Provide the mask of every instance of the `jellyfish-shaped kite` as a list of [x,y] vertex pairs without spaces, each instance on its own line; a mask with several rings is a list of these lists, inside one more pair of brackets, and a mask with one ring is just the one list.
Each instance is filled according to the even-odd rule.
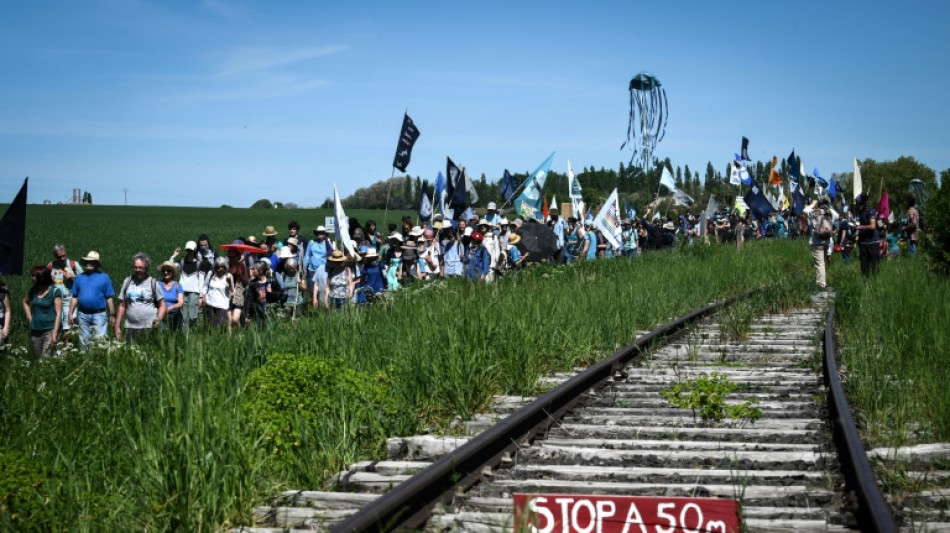
[[651,155],[655,150],[655,145],[664,138],[668,114],[668,108],[666,94],[659,80],[650,73],[642,72],[631,79],[629,86],[630,98],[630,107],[627,139],[621,147],[629,146],[633,153],[631,157],[631,164],[639,157],[641,161],[640,166],[644,172],[648,172],[651,161]]

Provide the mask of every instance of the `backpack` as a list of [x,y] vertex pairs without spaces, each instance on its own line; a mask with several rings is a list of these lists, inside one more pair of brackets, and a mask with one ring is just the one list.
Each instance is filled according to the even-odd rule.
[[816,232],[816,236],[822,239],[830,238],[833,234],[833,230],[831,220],[826,216],[822,216],[815,231]]

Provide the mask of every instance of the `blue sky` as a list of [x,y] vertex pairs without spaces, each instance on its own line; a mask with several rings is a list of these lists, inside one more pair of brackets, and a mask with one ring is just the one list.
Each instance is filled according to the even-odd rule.
[[90,191],[96,204],[122,204],[124,187],[130,204],[246,207],[261,197],[313,207],[331,195],[334,182],[344,196],[389,176],[403,112],[407,108],[421,131],[408,171],[432,181],[449,156],[476,177],[500,178],[504,170],[529,172],[555,150],[554,170],[565,172],[567,158],[579,172],[585,166],[614,168],[631,153],[618,150],[626,137],[629,79],[642,70],[655,74],[666,88],[671,115],[657,155],[702,172],[708,160],[721,170],[747,135],[753,160],[787,156],[793,147],[808,171],[817,166],[823,176],[851,170],[853,157],[887,160],[910,154],[937,171],[950,168],[949,125],[950,48],[946,36],[950,2],[496,2],[295,2],[79,0],[66,2],[7,2],[0,10],[0,200],[9,202],[25,175],[31,178],[30,202],[66,200],[75,186]]

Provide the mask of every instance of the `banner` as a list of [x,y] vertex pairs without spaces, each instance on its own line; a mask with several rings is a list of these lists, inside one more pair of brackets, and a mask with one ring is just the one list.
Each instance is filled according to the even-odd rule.
[[619,248],[621,243],[621,227],[619,213],[619,202],[617,189],[615,188],[601,209],[594,221],[594,226],[601,230],[602,235],[615,248]]
[[410,161],[411,152],[420,133],[411,118],[405,113],[402,127],[394,159],[393,166],[404,173]]
[[580,219],[580,214],[583,213],[583,207],[582,188],[574,172],[569,159],[567,163],[568,169],[568,178],[569,196],[571,200],[574,216]]

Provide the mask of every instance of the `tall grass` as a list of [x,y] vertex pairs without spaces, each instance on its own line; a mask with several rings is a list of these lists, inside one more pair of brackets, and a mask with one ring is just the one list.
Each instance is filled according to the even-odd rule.
[[839,352],[847,371],[847,390],[852,405],[861,412],[866,425],[866,438],[871,446],[912,444],[922,442],[945,442],[950,440],[950,360],[950,284],[947,279],[931,272],[924,257],[883,262],[877,275],[867,279],[861,277],[856,264],[837,264],[830,273],[837,292],[837,325],[840,331]]
[[[543,266],[507,276],[491,286],[459,280],[411,287],[372,307],[275,322],[270,327],[231,334],[217,332],[168,337],[132,349],[117,345],[52,361],[32,364],[7,355],[0,363],[0,447],[16,450],[49,469],[51,485],[56,483],[67,496],[49,504],[49,528],[84,530],[211,530],[248,520],[252,506],[281,487],[318,488],[335,470],[356,459],[381,455],[386,437],[443,427],[456,415],[465,417],[488,405],[494,393],[535,393],[538,376],[609,354],[633,339],[637,330],[649,329],[706,303],[750,288],[775,285],[766,291],[777,306],[798,299],[784,293],[792,287],[809,287],[809,254],[801,242],[749,243],[741,254],[728,247],[697,247],[651,254],[632,260],[593,261],[568,268]],[[316,424],[297,423],[297,455],[290,461],[275,461],[262,441],[267,438],[242,408],[248,376],[278,353],[342,360],[349,368],[375,376],[387,386],[399,414],[382,421],[367,419],[380,413],[340,396],[336,408]]]

